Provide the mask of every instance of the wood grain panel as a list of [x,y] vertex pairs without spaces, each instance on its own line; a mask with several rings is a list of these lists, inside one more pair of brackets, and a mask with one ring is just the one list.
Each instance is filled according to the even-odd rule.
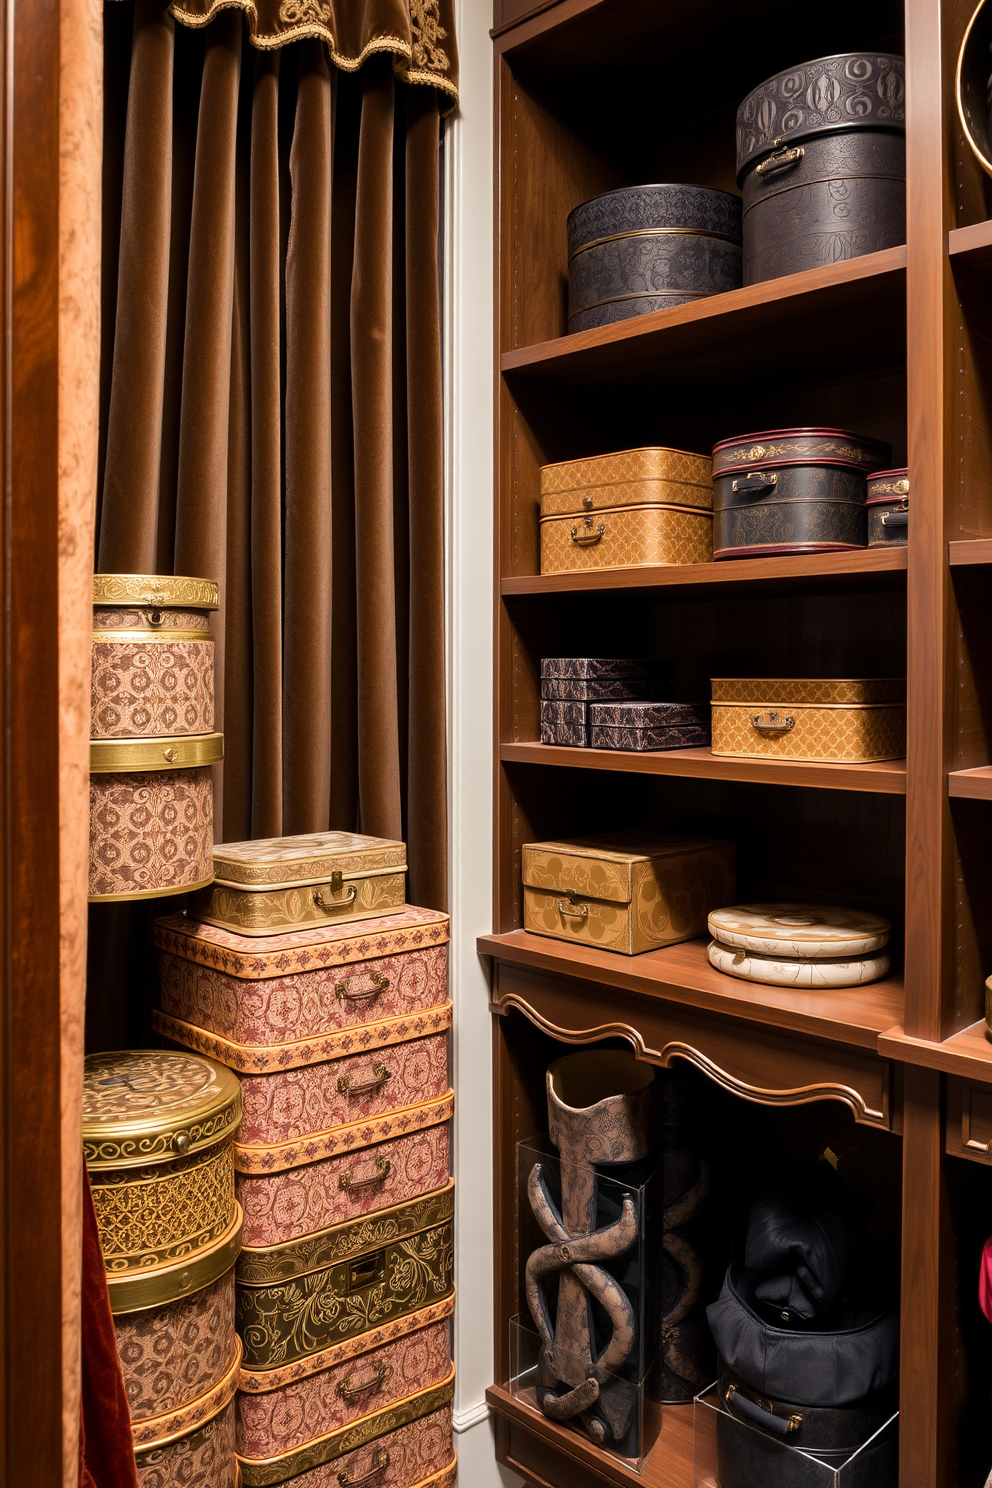
[[946,1150],[948,1154],[992,1165],[992,1086],[973,1083],[950,1076],[947,1082],[947,1105]]

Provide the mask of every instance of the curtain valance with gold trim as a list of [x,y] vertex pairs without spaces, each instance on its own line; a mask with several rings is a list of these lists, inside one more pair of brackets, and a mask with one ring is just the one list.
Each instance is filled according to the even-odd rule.
[[177,22],[197,29],[210,23],[223,9],[232,8],[243,10],[253,46],[270,51],[302,38],[318,37],[327,44],[333,64],[346,71],[356,71],[372,54],[391,52],[396,75],[405,82],[432,85],[456,100],[458,87],[457,58],[452,0],[176,0],[168,9]]

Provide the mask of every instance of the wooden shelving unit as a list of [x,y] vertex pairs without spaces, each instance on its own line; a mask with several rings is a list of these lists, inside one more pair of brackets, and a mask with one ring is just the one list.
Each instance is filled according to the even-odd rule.
[[[639,1477],[568,1426],[548,1420],[512,1393],[508,1327],[521,1305],[514,1144],[545,1128],[543,1070],[562,1048],[619,1039],[659,1067],[690,1066],[729,1107],[727,1143],[759,1121],[769,1152],[790,1152],[814,1130],[839,1151],[852,1132],[871,1143],[860,1176],[874,1190],[903,1293],[899,1488],[982,1488],[992,1457],[986,1417],[992,1386],[992,1336],[973,1302],[981,1244],[992,1225],[992,1043],[984,1036],[984,984],[992,958],[992,738],[992,187],[967,149],[954,112],[954,63],[973,0],[887,0],[798,8],[781,0],[495,0],[498,198],[495,920],[478,949],[491,959],[496,1061],[496,1381],[491,1392],[499,1458],[537,1488],[692,1487],[692,1408],[666,1408],[660,1437]],[[813,57],[873,46],[907,56],[909,206],[905,246],[577,335],[565,335],[565,216],[596,193],[640,181],[685,180],[734,188],[734,110],[749,89],[780,68]],[[737,433],[806,422],[848,427],[887,441],[913,477],[908,549],[541,576],[537,520],[540,465],[654,442],[703,451]],[[822,995],[747,984],[714,971],[701,940],[632,959],[523,932],[519,849],[523,842],[651,823],[735,839],[740,898],[822,898],[880,909],[895,925],[893,975],[871,986]],[[543,655],[651,655],[674,662],[681,695],[703,697],[711,675],[907,675],[907,760],[840,768],[715,757],[706,749],[641,754],[542,746],[538,740],[539,665]],[[659,92],[658,57],[670,61]]]

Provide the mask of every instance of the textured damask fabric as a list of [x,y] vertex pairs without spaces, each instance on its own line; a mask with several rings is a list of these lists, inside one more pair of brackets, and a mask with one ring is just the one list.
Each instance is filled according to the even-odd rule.
[[114,1319],[118,1348],[132,1421],[174,1411],[210,1390],[223,1376],[236,1354],[234,1322],[234,1270],[189,1297],[179,1298],[169,1304],[135,1313],[119,1314]]
[[95,774],[90,776],[90,850],[89,895],[110,896],[154,891],[181,893],[185,888],[208,879],[212,873],[213,821],[213,787],[211,767],[127,774]]
[[[294,1488],[339,1488],[339,1484],[357,1483],[372,1473],[371,1484],[376,1488],[404,1488],[421,1483],[447,1467],[452,1457],[450,1406],[444,1408],[341,1457],[300,1474],[293,1479]],[[374,1470],[384,1455],[386,1460],[382,1471],[376,1474]]]
[[235,1417],[233,1402],[203,1427],[166,1445],[137,1455],[138,1488],[174,1488],[181,1484],[183,1488],[236,1488],[237,1481],[234,1451]]
[[91,717],[91,738],[118,738],[211,733],[213,729],[214,701],[214,650],[212,641],[180,640],[173,642],[94,641],[92,651]]

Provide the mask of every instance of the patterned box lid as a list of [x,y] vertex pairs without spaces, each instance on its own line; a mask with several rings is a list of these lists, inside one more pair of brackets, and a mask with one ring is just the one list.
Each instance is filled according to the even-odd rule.
[[406,869],[406,848],[403,842],[340,831],[214,845],[215,878],[218,883],[248,892],[274,890],[325,881],[338,872],[345,877],[392,869]]

